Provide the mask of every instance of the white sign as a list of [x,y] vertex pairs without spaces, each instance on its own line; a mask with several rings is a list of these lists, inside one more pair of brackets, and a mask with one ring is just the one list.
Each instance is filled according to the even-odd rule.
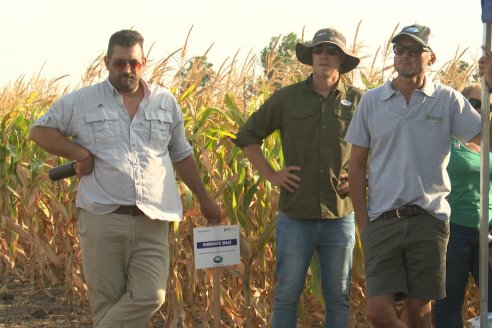
[[225,226],[219,226],[199,227],[193,229],[195,264],[195,268],[199,269],[226,266],[240,263],[239,234],[239,225],[227,225]]

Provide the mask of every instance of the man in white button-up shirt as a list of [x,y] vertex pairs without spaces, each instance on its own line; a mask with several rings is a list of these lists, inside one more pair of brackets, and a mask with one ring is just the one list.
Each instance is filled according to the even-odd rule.
[[76,202],[78,210],[79,232],[85,278],[87,283],[93,318],[94,327],[143,327],[152,315],[164,302],[169,269],[168,226],[170,221],[180,221],[182,217],[182,206],[176,183],[173,167],[198,199],[202,213],[209,223],[218,223],[220,219],[220,208],[209,196],[201,180],[194,160],[192,148],[186,140],[181,111],[174,96],[168,91],[160,87],[148,85],[141,77],[147,60],[143,54],[143,38],[136,30],[122,30],[112,35],[109,42],[105,63],[109,76],[107,80],[64,96],[49,109],[47,113],[33,123],[29,137],[46,151],[75,161],[75,170],[80,179]]

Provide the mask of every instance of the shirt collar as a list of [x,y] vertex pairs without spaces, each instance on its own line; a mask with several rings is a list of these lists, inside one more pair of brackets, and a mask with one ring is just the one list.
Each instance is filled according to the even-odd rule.
[[[150,87],[148,83],[143,79],[141,77],[140,82],[142,84],[144,91],[144,97],[149,97],[151,93]],[[119,93],[117,89],[113,86],[109,78],[109,77],[104,81],[111,92],[113,96],[115,96],[119,95]]]
[[[336,88],[331,90],[329,96],[331,96],[334,92],[335,90],[340,93],[345,94],[346,94],[346,86],[340,79],[337,81]],[[315,92],[313,86],[313,74],[311,74],[304,82],[305,87],[309,90],[313,92]]]
[[[392,83],[394,79],[395,78],[391,75],[385,83],[384,83],[382,87],[381,100],[385,101],[392,97],[397,91],[392,87]],[[425,76],[424,83],[423,87],[417,91],[422,93],[429,97],[434,97],[435,88],[435,84],[432,82],[428,76]]]
[[419,90],[427,96],[430,97],[434,97],[435,95],[435,85],[431,80],[431,79],[426,76],[424,82],[423,88]]

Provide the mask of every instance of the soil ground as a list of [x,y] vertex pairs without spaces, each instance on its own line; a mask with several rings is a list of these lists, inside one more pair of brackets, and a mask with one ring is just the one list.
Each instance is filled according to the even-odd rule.
[[38,328],[42,327],[51,328],[91,328],[92,326],[88,306],[80,305],[68,306],[64,286],[55,286],[44,290],[27,282],[21,281],[11,276],[0,275],[0,328]]
[[[55,286],[45,289],[36,286],[32,286],[29,282],[19,280],[10,275],[0,274],[0,328],[93,328],[90,312],[88,304],[68,304],[64,285]],[[165,326],[164,320],[158,311],[147,323],[146,328],[161,328]]]

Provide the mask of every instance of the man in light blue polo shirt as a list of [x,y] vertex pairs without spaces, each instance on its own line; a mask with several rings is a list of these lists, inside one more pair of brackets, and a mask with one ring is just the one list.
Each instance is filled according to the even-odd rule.
[[[365,258],[368,316],[374,327],[408,327],[396,316],[395,301],[406,298],[407,323],[409,327],[431,327],[431,300],[445,298],[445,257],[449,231],[448,223],[450,208],[445,198],[451,189],[446,170],[450,151],[449,143],[452,135],[465,143],[469,142],[480,143],[480,117],[461,94],[449,87],[433,83],[425,74],[426,68],[433,64],[437,58],[428,43],[430,28],[419,25],[412,25],[406,27],[393,38],[394,66],[398,74],[379,87],[369,91],[362,97],[345,139],[352,144],[349,171],[350,192],[361,237]],[[366,180],[368,189],[366,203]]]

